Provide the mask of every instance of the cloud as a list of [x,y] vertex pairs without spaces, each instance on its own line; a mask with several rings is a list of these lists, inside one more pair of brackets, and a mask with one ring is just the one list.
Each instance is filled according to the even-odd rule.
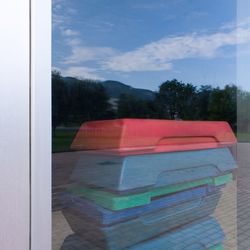
[[115,26],[115,24],[101,19],[99,18],[93,18],[90,20],[86,20],[84,23],[85,26],[91,29],[94,29],[99,32],[109,32],[113,30]]
[[220,30],[232,30],[241,28],[245,28],[246,29],[250,27],[250,17],[246,18],[245,18],[242,20],[238,19],[238,21],[235,20],[230,22],[224,23],[220,28]]
[[112,57],[107,60],[102,62],[103,69],[122,72],[143,71],[158,71],[171,69],[171,66],[174,61],[193,58],[213,58],[223,54],[223,48],[240,44],[244,44],[250,42],[250,28],[244,24],[233,30],[225,32],[219,32],[207,35],[195,33],[187,35],[163,38],[155,42],[150,43],[131,51]]
[[75,67],[70,67],[66,69],[62,69],[60,70],[62,75],[65,76],[69,76],[78,78],[83,79],[103,80],[105,80],[94,72],[96,72],[96,70],[95,69],[87,67],[79,66]]
[[52,7],[54,10],[58,10],[61,9],[62,5],[66,4],[65,3],[65,0],[52,0]]
[[61,31],[62,35],[66,36],[67,37],[75,36],[79,35],[79,32],[71,29],[62,29]]
[[65,40],[66,44],[70,46],[71,47],[80,46],[81,42],[81,39],[77,38],[78,37],[74,37],[72,38],[66,38]]
[[64,3],[66,1],[64,0],[52,0],[52,4],[53,6],[59,4]]
[[65,16],[61,14],[61,10],[63,9],[64,4],[64,0],[53,0],[52,3],[52,22],[53,28],[55,28],[59,27],[64,24],[64,23],[66,20],[66,16]]
[[52,67],[52,71],[56,71],[61,72],[61,69],[57,67],[53,66]]
[[70,1],[62,0],[53,0],[52,3],[52,25],[53,29],[57,29],[58,28],[62,31],[63,29],[74,21],[74,17],[77,13],[77,11],[76,9],[71,7]]
[[[79,31],[72,28],[72,24],[75,23],[75,19],[73,18],[77,11],[71,7],[70,2],[66,2],[65,0],[53,0],[53,28],[59,31],[60,37],[60,42],[63,42],[63,44],[69,46],[71,53],[64,58],[60,63],[61,64],[76,65],[88,61],[93,61],[102,60],[115,55],[118,53],[114,49],[107,47],[89,47],[83,45],[82,37]],[[112,29],[115,25],[110,22],[99,20],[92,21],[86,21],[84,25],[91,25],[96,26],[95,28],[102,30],[106,32],[108,29]]]
[[[60,63],[70,66],[65,72],[69,75],[72,74],[79,77],[100,79],[100,77],[96,74],[97,70],[106,70],[120,72],[135,72],[158,71],[164,71],[171,70],[175,61],[189,59],[193,58],[197,59],[202,58],[212,58],[224,56],[232,56],[227,48],[238,45],[250,43],[250,18],[237,23],[232,22],[225,24],[218,28],[217,32],[209,33],[200,32],[175,36],[168,36],[161,39],[141,46],[130,51],[121,52],[111,47],[95,47],[85,46],[80,33],[76,30],[70,28],[71,11],[74,15],[75,10],[71,8],[69,12],[65,8],[66,4],[64,0],[53,0],[53,17],[54,21],[59,27],[62,37],[63,42],[68,45],[71,51],[69,55],[64,58]],[[142,6],[134,6],[145,8],[155,8],[160,6],[150,3]],[[95,69],[82,66],[84,62],[89,62],[93,62]],[[107,26],[111,28],[115,25],[107,22],[99,27]],[[206,13],[193,13],[196,15],[203,15]]]
[[71,55],[66,58],[65,59],[63,63],[66,64],[77,64],[88,61],[94,61],[106,59],[107,57],[111,57],[118,53],[114,49],[107,47],[85,47],[81,46],[78,44],[74,44],[71,42],[75,40],[73,40],[69,43],[71,43],[72,51]]
[[53,29],[55,29],[59,27],[59,28],[63,26],[65,22],[66,24],[69,20],[70,19],[66,16],[55,13],[53,13],[53,17],[52,18],[53,20],[52,25]]

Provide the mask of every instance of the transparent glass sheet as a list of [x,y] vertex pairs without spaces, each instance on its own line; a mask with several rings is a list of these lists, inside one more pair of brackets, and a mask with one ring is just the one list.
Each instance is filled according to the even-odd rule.
[[52,186],[53,250],[126,249],[193,250],[250,249],[249,237],[250,221],[248,199],[249,167],[250,91],[247,76],[250,34],[247,1],[220,0],[216,1],[167,1],[163,0],[151,1],[131,1],[53,0],[52,103],[52,141],[53,145],[52,160]]

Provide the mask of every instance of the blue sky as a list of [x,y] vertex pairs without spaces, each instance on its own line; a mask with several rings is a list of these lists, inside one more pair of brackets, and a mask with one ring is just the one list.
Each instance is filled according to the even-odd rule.
[[208,84],[215,86],[223,86],[227,84],[236,83],[236,48],[238,44],[244,48],[242,53],[250,54],[250,50],[244,47],[250,42],[249,20],[245,17],[237,23],[236,0],[150,0],[125,0],[121,1],[113,0],[53,0],[53,59],[52,64],[54,68],[60,70],[62,75],[105,80],[117,80],[135,87],[156,90],[162,82],[175,78],[184,82],[189,82],[198,86]]

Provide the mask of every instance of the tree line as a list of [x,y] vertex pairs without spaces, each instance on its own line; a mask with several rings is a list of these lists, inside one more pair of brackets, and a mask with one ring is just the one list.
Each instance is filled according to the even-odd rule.
[[[228,121],[235,131],[237,127],[237,98],[239,98],[242,106],[250,104],[250,94],[239,89],[234,85],[227,85],[223,88],[215,87],[208,85],[204,85],[197,87],[190,83],[184,83],[175,79],[166,81],[161,84],[158,91],[155,94],[154,100],[143,100],[135,96],[123,94],[119,97],[116,109],[111,105],[107,94],[104,87],[100,82],[92,80],[82,80],[76,79],[70,83],[65,82],[59,72],[53,71],[52,74],[52,122],[53,132],[59,126],[79,126],[82,122],[94,120],[122,118],[143,118],[166,119],[191,120],[219,120]],[[240,126],[244,129],[249,129],[246,126],[250,121],[241,121]],[[248,112],[250,108],[246,108],[240,112]]]

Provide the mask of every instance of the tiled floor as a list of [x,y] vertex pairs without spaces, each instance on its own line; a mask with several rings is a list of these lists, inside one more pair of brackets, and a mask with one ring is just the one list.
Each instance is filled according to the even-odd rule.
[[236,181],[235,181],[226,185],[226,186],[223,190],[221,198],[217,207],[214,215],[217,219],[222,227],[223,230],[226,236],[226,240],[224,242],[224,246],[225,250],[236,250],[237,248],[237,204]]
[[239,144],[238,149],[238,160],[240,167],[238,173],[237,198],[237,214],[238,236],[238,250],[250,250],[250,144],[244,144]]
[[[243,250],[250,250],[250,144],[238,144],[238,160],[240,166],[238,172],[238,186],[235,181],[230,183],[223,189],[223,193],[214,215],[220,223],[226,235],[226,239],[224,243],[225,250],[232,250],[236,249]],[[66,153],[64,154],[57,154],[53,157],[54,167],[58,174],[53,176],[53,181],[58,185],[53,188],[55,195],[58,190],[64,188],[67,181],[67,177],[72,168],[71,167],[77,157],[72,153]],[[72,233],[70,228],[59,209],[61,205],[57,204],[54,208],[53,216],[53,250],[59,250],[65,237]],[[60,165],[60,162],[64,162],[67,167],[67,172],[62,173],[63,170]]]
[[52,220],[53,224],[52,247],[53,250],[59,250],[64,240],[68,235],[73,233],[65,219],[60,211],[55,211],[57,212],[53,212],[53,216]]

